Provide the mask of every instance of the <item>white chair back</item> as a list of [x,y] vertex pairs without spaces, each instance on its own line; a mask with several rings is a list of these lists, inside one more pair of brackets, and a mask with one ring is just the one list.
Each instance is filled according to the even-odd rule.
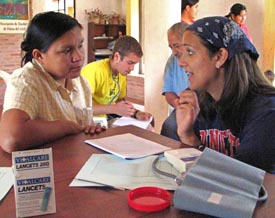
[[8,73],[4,71],[0,70],[0,76],[5,82],[6,83],[9,81],[11,74]]
[[8,73],[4,71],[0,70],[0,79],[2,78],[4,80],[4,84],[2,81],[0,84],[0,116],[1,118],[2,111],[4,100],[5,91],[6,89],[6,85],[10,78],[11,74]]

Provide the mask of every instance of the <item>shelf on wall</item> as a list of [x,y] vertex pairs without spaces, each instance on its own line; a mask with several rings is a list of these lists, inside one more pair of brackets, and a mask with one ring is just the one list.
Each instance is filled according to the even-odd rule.
[[111,36],[107,37],[108,36],[97,36],[93,38],[95,39],[93,40],[107,39],[112,39],[115,37]]
[[112,53],[103,49],[107,49],[109,42],[113,41],[117,35],[118,31],[122,31],[124,34],[126,30],[126,26],[122,24],[99,24],[91,22],[88,22],[88,62],[91,62],[96,60],[99,55],[101,59],[102,55],[107,57]]

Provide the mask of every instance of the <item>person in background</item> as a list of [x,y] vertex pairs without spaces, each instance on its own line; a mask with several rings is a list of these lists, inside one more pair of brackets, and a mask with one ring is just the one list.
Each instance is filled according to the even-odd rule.
[[205,146],[271,173],[275,174],[275,136],[274,131],[275,109],[275,88],[269,84],[260,70],[257,64],[258,54],[254,46],[237,24],[230,19],[218,16],[204,18],[196,21],[191,25],[187,27],[183,37],[183,45],[178,63],[185,68],[185,71],[189,73],[190,90],[186,90],[180,93],[176,110],[176,116],[178,128],[177,131],[182,143],[192,146]]
[[119,30],[118,29],[117,34],[114,38],[113,41],[109,42],[107,48],[111,50],[113,50],[115,44],[118,38],[120,38],[126,34],[121,30]]
[[247,10],[245,5],[239,3],[233,4],[228,15],[225,16],[231,19],[238,24],[245,33],[251,42],[252,42],[252,38],[249,34],[247,26],[245,24],[247,14]]
[[182,0],[181,7],[181,22],[185,24],[189,25],[193,23],[196,17],[198,12],[199,0]]
[[176,105],[176,99],[178,99],[178,94],[189,86],[188,77],[185,72],[184,68],[179,66],[177,58],[178,58],[179,52],[180,47],[182,47],[182,40],[184,31],[188,25],[181,22],[173,24],[168,30],[167,33],[169,47],[172,49],[172,53],[168,60],[166,64],[163,78],[163,82],[162,95],[165,95],[166,100],[171,108],[172,106],[172,111],[163,124],[161,130],[161,135],[169,137],[179,141],[180,140],[177,134],[176,113],[175,109]]
[[91,92],[88,84],[80,75],[80,71],[82,67],[84,59],[84,54],[82,30],[81,24],[75,19],[62,13],[52,12],[46,12],[35,15],[30,22],[21,44],[21,48],[24,53],[22,60],[22,68],[15,70],[9,80],[6,91],[3,108],[3,113],[1,118],[0,135],[1,148],[8,153],[18,150],[22,150],[35,147],[58,139],[68,135],[75,134],[83,132],[92,134],[101,132],[103,129],[99,126],[94,126],[92,121],[86,126],[82,126],[82,109],[88,107],[92,107]]
[[269,80],[267,81],[271,81],[270,82],[273,86],[275,76],[274,72],[271,70],[266,70],[264,73],[265,77]]
[[115,44],[111,57],[90,63],[83,67],[81,72],[82,76],[86,78],[91,86],[92,92],[94,115],[107,115],[108,121],[120,116],[133,117],[139,120],[150,120],[152,115],[150,113],[137,110],[132,103],[126,100],[126,76],[133,70],[135,65],[139,62],[143,54],[141,46],[136,39],[130,36],[124,36],[119,38]]

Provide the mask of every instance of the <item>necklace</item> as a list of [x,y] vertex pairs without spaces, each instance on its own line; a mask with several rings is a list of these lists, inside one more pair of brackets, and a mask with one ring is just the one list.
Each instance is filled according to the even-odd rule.
[[[114,95],[112,98],[109,103],[110,104],[114,103],[114,101],[119,95],[121,90],[120,88],[119,79],[119,75],[115,76],[112,72],[112,78],[115,83],[113,88],[111,89],[110,90],[109,94],[110,96]],[[115,90],[117,85],[118,89],[118,90],[116,94],[114,96]]]

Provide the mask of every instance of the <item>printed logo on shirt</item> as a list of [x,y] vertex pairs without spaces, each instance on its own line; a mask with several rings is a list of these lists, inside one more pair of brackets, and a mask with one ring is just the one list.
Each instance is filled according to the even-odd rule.
[[212,149],[231,157],[233,157],[237,147],[241,144],[239,138],[235,137],[231,132],[229,129],[225,130],[213,129],[208,129],[206,130],[200,130],[200,136],[202,144]]

